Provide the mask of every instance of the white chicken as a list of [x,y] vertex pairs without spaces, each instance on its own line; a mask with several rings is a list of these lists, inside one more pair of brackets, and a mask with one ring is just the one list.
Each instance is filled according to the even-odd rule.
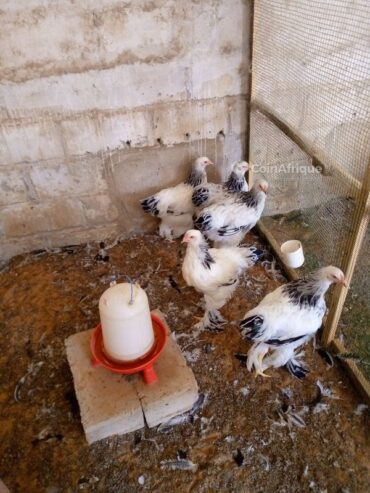
[[[244,319],[240,322],[241,334],[247,339],[255,342],[248,354],[247,367],[250,372],[254,367],[256,374],[267,376],[263,372],[270,367],[277,368],[286,365],[287,370],[298,379],[303,379],[308,371],[305,365],[299,359],[301,355],[296,355],[295,350],[310,340],[321,326],[326,309],[326,305],[324,295],[332,283],[346,284],[344,274],[338,267],[329,266],[320,269],[301,279],[287,283],[270,293],[260,302],[258,306],[246,313]],[[271,350],[271,355],[266,354]]]
[[230,193],[245,191],[249,190],[248,184],[245,178],[245,174],[249,168],[248,163],[244,161],[241,161],[234,164],[227,181],[222,184],[209,183],[196,187],[192,195],[192,201],[198,213],[204,208],[214,203],[222,201]]
[[160,236],[169,239],[177,238],[186,232],[193,224],[192,219],[194,208],[191,198],[195,187],[207,183],[206,167],[210,164],[214,164],[206,157],[200,157],[194,161],[191,172],[186,181],[176,186],[164,189],[153,195],[142,200],[141,205],[144,211],[161,219],[159,230]]
[[217,202],[203,209],[194,222],[194,226],[205,234],[207,238],[215,242],[215,247],[236,246],[241,242],[247,232],[253,228],[259,219],[262,213],[264,208],[268,184],[264,179],[255,183],[250,191],[231,194],[225,196],[221,202]]
[[222,330],[222,326],[226,323],[218,310],[225,304],[237,287],[240,274],[249,267],[252,266],[262,252],[253,247],[249,248],[229,247],[231,248],[218,249],[210,248],[200,232],[196,230],[188,230],[184,236],[182,241],[187,244],[187,248],[182,267],[182,273],[187,285],[194,287],[197,291],[204,294],[205,304],[205,313],[202,320],[198,326],[213,331],[217,331]]

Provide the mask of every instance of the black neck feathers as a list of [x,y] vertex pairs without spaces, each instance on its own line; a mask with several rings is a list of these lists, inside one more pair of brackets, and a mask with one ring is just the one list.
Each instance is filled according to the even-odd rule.
[[256,193],[252,188],[252,190],[245,192],[241,192],[240,197],[241,202],[245,204],[246,206],[251,207],[257,208],[258,205],[260,201],[260,197],[258,193]]
[[201,260],[201,262],[204,268],[210,269],[212,263],[215,263],[215,261],[209,252],[208,246],[207,243],[203,243],[199,245]]
[[292,303],[296,304],[303,308],[312,308],[316,307],[323,294],[324,294],[320,284],[315,278],[311,276],[306,277],[286,284],[283,288],[283,293],[287,295]]
[[241,192],[244,184],[244,177],[239,176],[233,171],[230,175],[227,181],[225,183],[223,187],[229,191],[234,192]]
[[203,178],[203,172],[198,170],[192,170],[190,174],[186,180],[185,183],[190,185],[194,187],[198,186],[198,185],[202,184]]

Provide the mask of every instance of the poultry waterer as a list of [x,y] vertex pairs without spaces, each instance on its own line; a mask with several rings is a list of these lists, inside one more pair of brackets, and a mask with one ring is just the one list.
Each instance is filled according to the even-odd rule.
[[102,367],[112,372],[120,374],[131,374],[141,372],[145,383],[152,384],[156,382],[158,378],[154,369],[154,364],[160,356],[165,346],[167,335],[166,329],[160,318],[151,312],[151,317],[155,339],[154,344],[150,352],[143,357],[133,361],[123,362],[114,361],[108,357],[104,349],[101,324],[97,325],[92,334],[90,342],[90,347],[92,355],[92,363],[94,367]]

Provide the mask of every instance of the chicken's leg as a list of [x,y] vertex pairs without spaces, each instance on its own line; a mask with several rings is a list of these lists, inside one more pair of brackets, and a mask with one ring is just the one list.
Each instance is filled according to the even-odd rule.
[[255,342],[251,348],[248,353],[247,368],[250,373],[254,369],[257,377],[259,375],[264,377],[268,377],[270,376],[263,373],[264,368],[263,367],[263,359],[269,349],[268,345],[259,342]]
[[213,332],[221,332],[223,331],[223,327],[226,323],[226,321],[222,316],[218,310],[214,309],[212,310],[208,310],[205,312],[204,319],[204,325],[205,329],[210,331]]
[[162,219],[160,225],[159,230],[159,234],[161,237],[166,239],[172,242],[173,238],[173,231],[171,227]]
[[[295,377],[299,379],[303,379],[308,372],[308,370],[304,363],[300,361],[300,359],[304,353],[300,353],[295,356],[295,350],[298,346],[302,344],[302,340],[292,343],[283,345],[278,347],[274,349],[273,353],[264,359],[262,367],[262,370],[272,367],[278,368],[284,366],[285,366],[289,373]],[[307,338],[304,342],[306,342]]]
[[271,376],[264,373],[262,369],[261,369],[263,366],[264,353],[260,353],[258,356],[259,367],[255,367],[255,377],[261,376],[265,378],[270,378]]

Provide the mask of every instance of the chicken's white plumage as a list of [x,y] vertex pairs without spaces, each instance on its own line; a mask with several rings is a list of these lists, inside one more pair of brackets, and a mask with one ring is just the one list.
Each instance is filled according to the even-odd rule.
[[216,203],[220,203],[231,194],[241,192],[245,192],[249,190],[248,184],[245,178],[245,174],[249,168],[248,163],[244,161],[241,161],[234,164],[227,180],[222,184],[208,183],[195,188],[192,195],[192,202],[196,209],[195,214],[198,215],[202,209]]
[[197,252],[196,249],[188,248],[185,257],[183,268],[183,275],[188,285],[192,286],[197,290],[201,292],[209,292],[219,290],[220,285],[229,281],[240,275],[242,271],[253,263],[248,260],[246,254],[246,248],[232,247],[225,249],[220,249],[208,248],[208,258],[203,258],[207,251]]
[[287,339],[315,332],[321,325],[322,318],[325,312],[326,305],[324,299],[320,298],[314,308],[310,307],[304,309],[298,304],[292,303],[289,295],[284,292],[285,286],[281,286],[264,297],[258,306],[248,312],[248,316],[253,316],[263,312],[264,322],[264,329],[263,334],[257,336],[252,340],[259,341],[267,340],[273,338],[282,338]]
[[[240,324],[242,335],[248,339],[255,342],[248,354],[247,368],[251,371],[253,367],[260,374],[269,367],[278,367],[286,365],[288,370],[296,377],[303,378],[307,371],[304,365],[300,364],[295,353],[296,348],[306,343],[317,331],[320,327],[326,310],[326,305],[324,297],[327,290],[333,282],[345,282],[341,269],[331,266],[319,270],[300,280],[291,282],[278,288],[263,299],[258,306],[247,312]],[[272,354],[265,356],[271,350]]]
[[261,181],[254,185],[250,191],[226,195],[220,202],[217,202],[203,209],[194,222],[195,226],[209,239],[215,242],[215,246],[219,247],[228,246],[237,246],[242,240],[247,232],[255,226],[263,211],[265,203],[267,187],[267,182]]
[[162,190],[155,195],[156,200],[158,201],[157,206],[158,212],[157,216],[161,219],[159,230],[160,236],[167,239],[177,238],[190,228],[192,227],[193,221],[192,217],[194,208],[191,199],[194,187],[187,183],[181,183],[174,187]]
[[209,248],[207,243],[199,231],[191,230],[185,234],[183,241],[188,244],[182,267],[183,276],[187,284],[193,287],[199,292],[203,293],[206,305],[205,312],[201,325],[211,330],[220,330],[220,328],[225,322],[218,311],[226,302],[231,296],[238,284],[239,277],[244,270],[251,266],[257,260],[259,252],[254,248],[242,248],[234,247],[222,249]]
[[160,226],[159,231],[161,236],[170,239],[179,237],[192,226],[192,216],[194,211],[194,207],[192,203],[192,194],[195,187],[207,183],[207,178],[205,170],[206,166],[213,163],[206,157],[202,157],[197,159],[193,164],[191,172],[186,181],[175,186],[161,190],[155,194],[142,200],[141,204],[144,211],[160,219]]

